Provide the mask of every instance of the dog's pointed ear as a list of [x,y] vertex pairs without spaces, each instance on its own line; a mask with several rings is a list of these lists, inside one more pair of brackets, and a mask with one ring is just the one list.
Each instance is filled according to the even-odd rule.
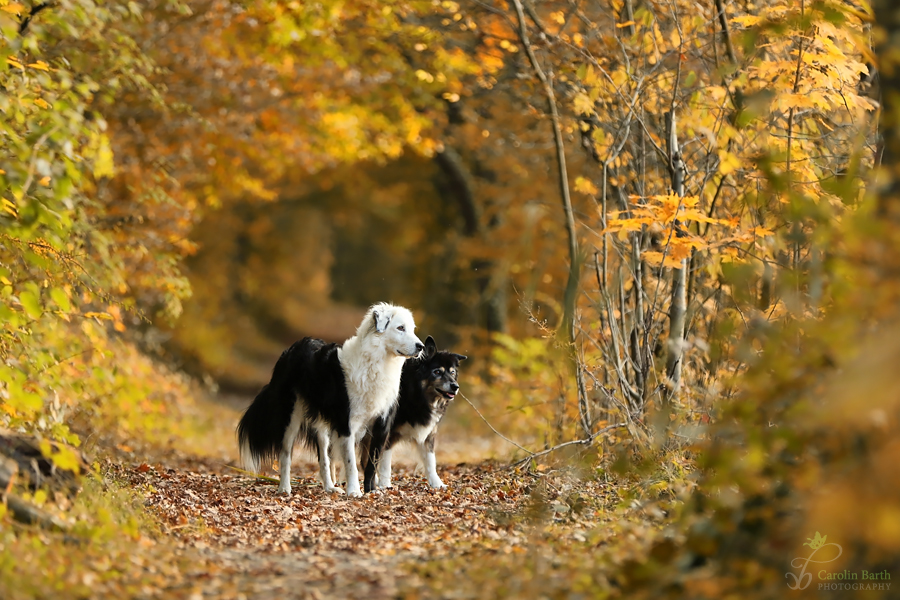
[[454,357],[457,358],[458,361],[462,361],[467,359],[467,356],[458,354],[453,354]]
[[374,310],[372,314],[375,325],[375,331],[378,333],[383,333],[386,331],[389,324],[391,320],[391,316],[384,311],[379,312],[378,310]]
[[427,360],[429,360],[436,354],[437,350],[436,344],[432,336],[429,335],[426,339],[424,345],[425,345],[423,357]]

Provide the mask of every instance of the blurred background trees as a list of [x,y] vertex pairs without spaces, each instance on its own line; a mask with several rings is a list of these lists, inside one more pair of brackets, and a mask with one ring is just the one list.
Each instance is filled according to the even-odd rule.
[[[761,598],[780,594],[793,552],[816,530],[844,541],[846,569],[897,569],[897,402],[890,376],[897,360],[896,43],[898,26],[893,4],[830,0],[433,1],[139,1],[113,6],[82,0],[52,3],[0,0],[0,129],[0,424],[75,443],[95,429],[167,439],[198,387],[178,370],[243,394],[259,388],[284,345],[302,335],[344,340],[369,302],[390,300],[413,308],[422,332],[469,356],[463,388],[505,431],[545,446],[606,433],[612,442],[586,459],[616,471],[640,507],[658,505],[666,516],[610,550],[616,585],[628,591],[718,597],[755,590]],[[562,568],[582,569],[591,584],[609,590],[609,574],[571,558]]]
[[866,10],[839,2],[767,1],[744,4],[613,0],[595,3],[385,2],[141,2],[101,9],[87,1],[55,5],[3,2],[8,151],[4,171],[4,262],[8,357],[24,354],[23,328],[79,329],[67,313],[106,320],[130,342],[197,376],[209,376],[228,389],[250,391],[263,382],[279,349],[302,334],[343,340],[368,302],[385,299],[410,306],[440,343],[481,357],[471,373],[487,403],[524,416],[529,428],[554,431],[549,440],[591,435],[606,424],[626,422],[629,438],[645,444],[653,435],[648,409],[664,424],[674,410],[686,425],[710,419],[715,398],[734,392],[734,378],[758,357],[760,333],[796,318],[823,314],[830,301],[836,230],[860,207],[864,179],[875,158],[875,91]]

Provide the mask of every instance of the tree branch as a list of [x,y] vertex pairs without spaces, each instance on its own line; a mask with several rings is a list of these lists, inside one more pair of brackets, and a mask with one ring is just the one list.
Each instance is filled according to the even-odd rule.
[[33,6],[27,15],[21,20],[18,31],[19,35],[24,35],[32,19],[40,12],[48,8],[55,7],[55,3],[43,2]]
[[532,456],[534,456],[534,453],[508,438],[503,435],[495,428],[491,424],[467,397],[461,393],[457,394],[462,397],[473,409],[495,434],[505,441],[513,445]]
[[533,459],[549,454],[562,448],[574,445],[583,445],[587,446],[591,445],[596,438],[601,435],[612,430],[622,428],[627,428],[627,423],[617,423],[602,428],[585,439],[569,441],[539,452],[531,454],[531,456],[522,459],[511,465],[512,469],[518,467]]
[[717,16],[722,30],[722,34],[725,44],[726,52],[731,63],[735,65],[738,63],[732,42],[726,13],[725,14],[724,0],[715,0],[715,4],[717,12]]

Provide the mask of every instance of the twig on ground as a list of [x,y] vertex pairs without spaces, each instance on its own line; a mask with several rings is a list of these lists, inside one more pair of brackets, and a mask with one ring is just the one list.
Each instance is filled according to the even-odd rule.
[[493,427],[471,401],[460,392],[459,394],[475,411],[478,415],[488,426],[494,433],[507,442],[513,445],[532,456],[534,455],[534,453],[506,437]]
[[269,481],[274,482],[280,482],[280,479],[267,476],[259,474],[230,465],[223,465],[225,467],[241,473],[252,477]]
[[533,452],[506,437],[495,428],[490,423],[470,400],[461,393],[459,395],[466,401],[495,434],[507,442],[515,446],[528,454],[528,456],[511,464],[509,468],[516,468],[530,460],[538,457],[546,455],[561,448],[573,445],[590,445],[599,435],[618,428],[627,428],[628,424],[623,422],[607,426],[595,432],[585,439],[569,441],[539,452]]
[[516,468],[522,465],[528,461],[538,457],[546,455],[552,452],[571,445],[591,445],[595,438],[602,434],[617,428],[627,428],[627,423],[618,423],[602,428],[585,439],[569,441],[539,452],[533,454],[512,464],[510,468]]
[[[223,465],[225,467],[249,476],[253,478],[263,480],[268,484],[275,484],[280,483],[280,479],[259,474],[254,473],[231,465]],[[297,487],[297,486],[308,487],[315,487],[319,485],[318,483],[304,483],[302,479],[298,478],[293,478],[291,481],[292,486]],[[255,482],[247,482],[248,485],[252,485]]]

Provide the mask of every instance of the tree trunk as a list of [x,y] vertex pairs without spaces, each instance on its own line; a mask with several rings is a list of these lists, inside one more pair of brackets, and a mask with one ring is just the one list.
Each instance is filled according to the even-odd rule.
[[567,337],[571,360],[575,374],[580,423],[586,435],[590,436],[592,432],[590,409],[588,404],[581,362],[578,355],[576,321],[575,311],[580,283],[581,268],[583,261],[579,253],[577,234],[568,181],[564,139],[553,85],[537,59],[529,39],[522,0],[513,0],[517,18],[519,38],[535,74],[541,83],[547,102],[550,115],[559,177],[560,195],[567,234],[569,257],[569,272],[564,298],[562,323],[559,331]]
[[[434,160],[447,181],[440,191],[445,198],[450,197],[456,202],[463,220],[463,234],[470,238],[482,237],[484,234],[479,207],[476,201],[475,180],[460,154],[450,146],[445,145],[444,150],[434,156]],[[505,278],[496,272],[492,261],[484,260],[475,260],[472,264],[472,269],[478,272],[476,279],[478,288],[481,315],[479,320],[489,333],[497,332],[505,333],[507,329],[507,299]]]
[[[29,488],[47,487],[51,489],[60,489],[73,495],[79,490],[78,475],[70,471],[56,468],[51,461],[44,457],[41,451],[39,442],[32,438],[5,430],[0,430],[0,505],[5,503],[14,519],[24,524],[35,525],[52,530],[65,530],[69,527],[64,521],[13,493],[13,486],[21,480]],[[86,469],[86,463],[81,465]]]
[[18,462],[0,454],[0,502],[4,502],[7,496],[16,480],[18,473]]
[[[670,386],[670,392],[677,390],[681,386],[684,342],[687,304],[686,300],[687,268],[686,259],[682,259],[680,268],[673,269],[672,295],[669,314],[669,335],[667,345],[667,356],[666,373]],[[671,112],[667,116],[669,128],[669,159],[673,193],[680,197],[684,197],[684,178],[685,168],[678,145],[675,113]],[[673,224],[673,236],[678,236],[680,232],[680,225],[676,218]]]

